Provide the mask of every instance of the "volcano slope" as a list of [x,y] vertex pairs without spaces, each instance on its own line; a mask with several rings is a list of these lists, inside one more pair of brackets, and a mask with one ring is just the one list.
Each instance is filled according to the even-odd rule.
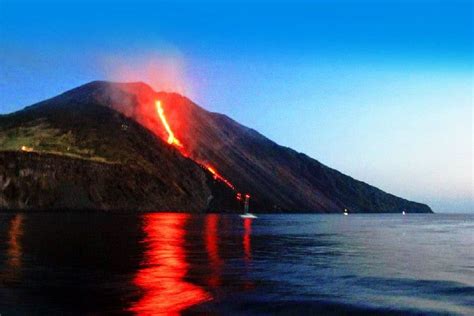
[[[156,92],[145,83],[116,83],[95,81],[66,92],[54,98],[38,103],[23,110],[0,118],[0,150],[17,150],[22,146],[32,147],[34,151],[67,159],[80,159],[86,164],[102,164],[100,170],[110,168],[129,168],[104,175],[94,174],[93,190],[84,182],[81,196],[89,203],[97,190],[112,190],[103,187],[126,186],[129,195],[120,201],[129,209],[135,204],[144,206],[140,208],[204,210],[209,200],[215,210],[227,208],[239,209],[240,205],[234,199],[236,192],[249,193],[252,197],[253,211],[336,213],[348,208],[352,212],[368,213],[408,211],[414,213],[428,213],[433,211],[426,205],[402,199],[334,170],[303,154],[277,144],[252,129],[243,126],[224,115],[206,111],[185,97],[172,93]],[[161,102],[168,124],[181,146],[166,143],[169,133],[157,114],[156,100]],[[220,181],[214,181],[207,169],[211,167],[236,187],[234,192]],[[36,153],[8,152],[18,160],[37,159]],[[63,179],[64,183],[75,183],[73,174]],[[4,153],[1,157],[10,164],[13,159]],[[27,198],[21,188],[16,188],[15,193]],[[108,204],[100,203],[111,209],[117,207],[115,203]],[[151,177],[139,176],[136,169]],[[18,180],[17,185],[22,186],[22,181]],[[125,178],[118,176],[125,173]]]
[[18,112],[0,117],[0,210],[116,210],[139,211],[187,211],[194,212],[237,208],[233,191],[214,180],[211,174],[193,161],[184,157],[177,151],[138,123],[116,111],[95,102],[87,102],[75,95],[66,94],[46,101]]

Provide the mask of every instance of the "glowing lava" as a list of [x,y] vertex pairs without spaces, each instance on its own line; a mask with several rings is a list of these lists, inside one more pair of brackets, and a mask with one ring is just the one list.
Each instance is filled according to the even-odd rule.
[[[172,145],[179,147],[181,154],[187,157],[187,154],[183,150],[183,146],[181,142],[176,137],[169,124],[166,117],[160,100],[156,100],[155,103],[157,112],[159,116],[160,120],[168,135],[167,142]],[[230,188],[235,191],[235,186],[228,180],[218,173],[216,169],[207,164],[202,162],[196,161],[198,163],[210,172],[213,176],[215,180],[219,180],[225,184]]]
[[161,104],[161,101],[157,100],[155,103],[158,114],[163,126],[168,134],[168,137],[167,142],[172,145],[179,146],[177,147],[182,147],[182,145],[179,140],[175,137],[173,132],[170,127],[165,116],[163,108]]
[[213,174],[214,178],[214,179],[219,180],[224,183],[229,187],[234,190],[235,190],[235,188],[233,184],[218,173],[214,168],[210,166],[206,166],[207,170]]

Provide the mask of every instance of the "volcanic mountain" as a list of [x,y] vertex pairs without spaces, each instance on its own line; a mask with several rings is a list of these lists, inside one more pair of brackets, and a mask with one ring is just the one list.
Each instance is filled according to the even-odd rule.
[[24,208],[40,209],[65,208],[208,211],[239,210],[244,194],[250,194],[253,211],[306,212],[341,212],[345,207],[352,212],[400,212],[431,213],[429,206],[400,198],[338,172],[303,154],[277,144],[257,132],[238,123],[224,115],[206,111],[185,97],[174,93],[156,92],[145,83],[116,83],[95,81],[14,113],[0,117],[0,207],[5,209]]

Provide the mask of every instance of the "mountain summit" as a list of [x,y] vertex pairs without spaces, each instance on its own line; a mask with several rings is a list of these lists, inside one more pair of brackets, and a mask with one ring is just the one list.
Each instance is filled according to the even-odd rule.
[[[0,159],[4,167],[0,167],[0,208],[79,208],[165,210],[208,210],[239,209],[242,194],[250,194],[253,211],[308,212],[341,212],[344,208],[361,213],[396,212],[431,213],[429,206],[400,198],[338,172],[303,154],[277,144],[257,132],[238,123],[224,115],[206,111],[187,98],[175,93],[156,92],[145,83],[116,83],[95,81],[66,92],[56,97],[36,104],[14,113],[0,117]],[[38,195],[28,197],[26,190],[32,185],[51,198],[47,202]],[[124,195],[120,204],[112,197]],[[23,179],[25,172],[31,176]]]

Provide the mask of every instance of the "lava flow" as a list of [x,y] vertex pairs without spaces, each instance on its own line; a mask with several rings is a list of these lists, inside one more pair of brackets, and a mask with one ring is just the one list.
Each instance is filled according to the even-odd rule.
[[[161,104],[161,101],[157,100],[155,103],[157,112],[161,122],[166,131],[168,135],[167,142],[171,145],[178,147],[182,155],[187,157],[188,155],[184,152],[182,143],[179,140],[174,134],[169,124],[165,115],[164,110]],[[207,164],[202,162],[196,161],[198,163],[210,172],[213,176],[215,180],[219,180],[225,184],[230,188],[235,191],[235,187],[232,183],[217,172],[215,168]],[[239,192],[237,196],[241,195]]]
[[167,142],[170,144],[180,147],[182,147],[182,145],[179,140],[175,137],[173,132],[170,127],[165,116],[164,111],[161,104],[161,101],[157,100],[155,103],[158,114],[163,126],[168,134],[168,137]]
[[234,190],[235,190],[235,188],[233,184],[229,181],[220,175],[213,167],[209,166],[204,166],[206,167],[208,171],[212,173],[214,177],[214,179],[219,180],[226,184],[226,185]]

